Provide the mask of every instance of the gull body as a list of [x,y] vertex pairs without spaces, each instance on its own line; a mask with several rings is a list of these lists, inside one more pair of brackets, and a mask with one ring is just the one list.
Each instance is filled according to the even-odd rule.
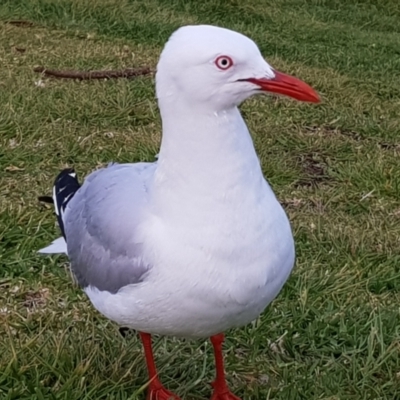
[[[116,164],[91,173],[80,188],[73,185],[74,172],[68,171],[55,182],[54,196],[56,209],[74,274],[97,310],[116,323],[147,333],[192,338],[214,336],[230,328],[242,326],[255,319],[277,295],[289,276],[295,261],[294,242],[288,218],[263,175],[249,132],[238,108],[239,104],[251,95],[267,91],[284,94],[301,100],[318,102],[318,96],[309,86],[296,79],[275,71],[263,58],[254,42],[245,36],[226,29],[209,26],[187,26],[176,31],[165,46],[157,67],[156,90],[162,121],[162,141],[158,161],[154,163]],[[215,393],[213,399],[232,399],[237,397],[222,397]],[[68,196],[68,186],[72,194]]]

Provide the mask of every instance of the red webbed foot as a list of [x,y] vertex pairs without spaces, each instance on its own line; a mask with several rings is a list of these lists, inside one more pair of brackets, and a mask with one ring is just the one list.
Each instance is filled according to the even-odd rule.
[[154,382],[154,380],[149,386],[147,390],[147,395],[146,399],[149,400],[180,400],[180,398],[176,395],[168,390],[158,381]]

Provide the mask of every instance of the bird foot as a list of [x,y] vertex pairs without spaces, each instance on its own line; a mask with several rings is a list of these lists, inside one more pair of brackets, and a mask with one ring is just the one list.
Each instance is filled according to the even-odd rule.
[[218,386],[215,382],[211,385],[214,387],[214,392],[211,398],[211,400],[241,400],[240,398],[231,393],[229,389],[226,385],[222,386]]
[[180,398],[176,395],[165,388],[158,382],[154,383],[152,383],[148,388],[147,396],[146,400],[180,400]]

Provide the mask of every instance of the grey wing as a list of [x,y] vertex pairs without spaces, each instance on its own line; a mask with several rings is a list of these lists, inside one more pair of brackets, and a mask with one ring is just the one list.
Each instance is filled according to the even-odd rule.
[[63,216],[68,252],[72,270],[80,286],[84,288],[90,286],[114,293],[126,285],[138,283],[144,280],[147,272],[151,269],[142,254],[142,244],[138,235],[138,230],[146,215],[148,197],[147,192],[147,183],[154,170],[155,164],[145,163],[136,164],[115,164],[103,169],[96,171],[89,176],[70,202]]

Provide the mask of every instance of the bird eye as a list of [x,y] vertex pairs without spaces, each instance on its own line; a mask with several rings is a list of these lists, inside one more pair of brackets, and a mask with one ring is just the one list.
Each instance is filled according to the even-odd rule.
[[222,70],[226,70],[230,68],[233,64],[233,60],[230,57],[226,56],[219,56],[215,61],[215,63],[218,68]]

